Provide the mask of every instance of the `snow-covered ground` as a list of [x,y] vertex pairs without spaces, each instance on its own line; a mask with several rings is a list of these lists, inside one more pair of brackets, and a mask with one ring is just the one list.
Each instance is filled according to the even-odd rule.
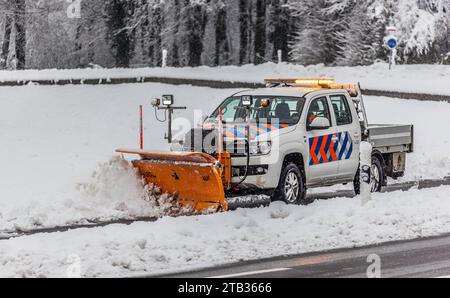
[[384,242],[437,235],[450,232],[450,187],[435,189],[374,195],[374,200],[363,207],[358,199],[345,198],[316,202],[309,206],[287,206],[281,203],[276,203],[267,208],[248,210],[243,209],[230,213],[196,217],[164,218],[154,223],[137,223],[130,226],[118,225],[89,230],[85,229],[62,233],[38,235],[0,242],[0,277],[63,277],[80,275],[84,277],[110,277],[150,275],[206,267],[240,261],[339,248],[348,248]]
[[90,69],[54,70],[0,71],[0,81],[58,80],[69,79],[94,79],[105,80],[113,78],[127,78],[158,77],[185,78],[215,80],[251,82],[262,83],[264,79],[275,77],[328,77],[335,78],[342,83],[361,82],[363,88],[368,89],[435,94],[450,95],[450,86],[447,81],[450,76],[450,65],[398,65],[390,72],[386,63],[380,63],[369,66],[351,67],[326,67],[322,65],[305,66],[290,64],[280,64],[268,63],[260,65],[230,66],[220,67],[150,68],[124,69]]
[[[153,110],[149,104],[150,98],[166,93],[174,93],[178,105],[189,105],[189,110],[177,112],[176,117],[185,117],[187,122],[193,122],[194,109],[210,113],[219,102],[235,91],[183,86],[177,87],[159,84],[133,84],[109,86],[45,86],[3,87],[0,96],[0,154],[2,158],[0,170],[0,230],[28,229],[64,225],[98,219],[113,219],[155,215],[156,210],[152,204],[143,200],[142,186],[136,178],[136,174],[119,160],[114,159],[114,150],[118,148],[138,148],[138,105],[145,104],[146,149],[161,150],[168,148],[164,141],[165,125],[155,120]],[[443,103],[411,101],[383,98],[367,97],[367,106],[371,123],[392,123],[405,124],[412,123],[416,125],[416,152],[409,156],[406,181],[422,178],[440,178],[450,173],[450,159],[448,155],[450,136],[445,130],[450,124],[450,105]]]

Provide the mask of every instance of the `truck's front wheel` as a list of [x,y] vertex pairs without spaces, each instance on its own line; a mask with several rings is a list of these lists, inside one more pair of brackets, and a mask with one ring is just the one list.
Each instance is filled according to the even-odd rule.
[[306,188],[304,184],[304,176],[303,172],[299,169],[297,165],[293,163],[289,163],[283,170],[280,181],[279,185],[275,193],[274,198],[281,200],[289,204],[305,205],[309,203],[306,199]]

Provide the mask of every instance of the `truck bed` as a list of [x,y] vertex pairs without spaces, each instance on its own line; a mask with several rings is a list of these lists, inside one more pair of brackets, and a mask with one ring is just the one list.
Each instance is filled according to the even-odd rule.
[[376,149],[383,153],[396,153],[401,152],[412,153],[414,149],[414,125],[394,125],[378,124],[368,125],[368,140],[372,145]]

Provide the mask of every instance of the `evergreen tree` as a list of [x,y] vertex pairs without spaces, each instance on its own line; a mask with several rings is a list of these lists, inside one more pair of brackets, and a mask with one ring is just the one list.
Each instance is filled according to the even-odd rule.
[[110,42],[111,53],[115,60],[115,67],[129,67],[132,53],[133,32],[127,27],[129,19],[132,14],[134,8],[133,1],[119,0],[107,0],[105,6],[105,21],[107,29],[107,38]]
[[412,1],[398,0],[398,12],[396,15],[396,23],[398,24],[401,41],[400,54],[405,62],[414,63],[428,63],[445,62],[445,58],[449,50],[448,42],[449,38],[449,15],[450,3],[446,0],[416,0]]
[[338,53],[337,64],[342,65],[371,65],[375,60],[384,58],[386,50],[384,49],[383,42],[387,19],[386,7],[378,5],[380,1],[372,0],[360,1],[356,2],[350,13],[349,23],[347,28],[342,35],[343,43]]
[[286,0],[282,1],[278,0],[267,0],[266,25],[266,61],[278,61],[278,50],[281,50],[283,55],[283,61],[287,61],[289,53],[289,42],[292,36],[292,23],[293,19],[291,16],[291,10]]
[[17,63],[16,68],[20,70],[25,69],[26,65],[26,42],[27,44],[26,35],[26,0],[14,0],[14,17],[15,39],[15,50]]
[[215,65],[224,65],[229,64],[230,56],[230,49],[228,36],[227,32],[227,13],[225,4],[221,0],[217,9],[216,23],[215,38],[215,47],[216,51],[215,60]]
[[254,54],[253,63],[260,64],[266,62],[265,58],[266,54],[265,52],[266,50],[266,0],[256,0],[255,14],[254,41]]
[[240,64],[246,64],[251,63],[252,49],[253,39],[252,28],[253,26],[251,8],[251,1],[245,0],[240,0],[239,5],[239,13],[240,35]]
[[343,33],[339,27],[334,25],[334,23],[340,23],[344,21],[335,18],[340,16],[333,8],[333,4],[337,4],[332,0],[303,0],[299,3],[294,3],[294,8],[296,15],[300,21],[299,27],[301,28],[300,32],[296,35],[294,42],[292,44],[291,56],[293,60],[306,65],[323,63],[327,65],[334,64],[337,57],[340,44],[339,35]]

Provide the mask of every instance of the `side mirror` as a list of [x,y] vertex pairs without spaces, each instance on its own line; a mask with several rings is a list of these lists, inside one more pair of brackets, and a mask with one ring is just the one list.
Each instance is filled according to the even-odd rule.
[[198,120],[197,125],[197,127],[202,127],[206,124],[210,124],[210,117],[209,117],[206,115],[202,115],[202,117]]
[[331,126],[329,119],[328,119],[324,117],[316,117],[309,126],[309,129],[314,130],[325,130],[330,128]]

